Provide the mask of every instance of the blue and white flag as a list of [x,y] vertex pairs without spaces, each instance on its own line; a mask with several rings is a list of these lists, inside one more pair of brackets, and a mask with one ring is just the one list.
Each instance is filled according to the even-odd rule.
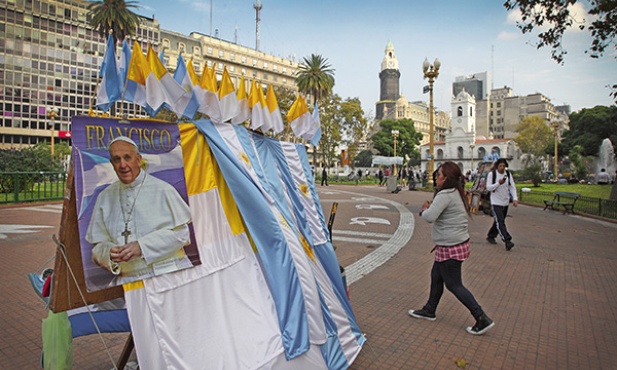
[[182,55],[181,53],[178,58],[176,69],[173,78],[186,92],[178,101],[176,104],[176,110],[185,117],[191,119],[195,116],[200,105],[198,98],[194,90],[192,82]]
[[321,124],[320,119],[318,105],[319,104],[315,103],[314,109],[312,117],[312,139],[311,137],[310,142],[313,146],[317,146],[322,136]]
[[96,107],[104,111],[108,111],[111,106],[117,101],[121,99],[122,91],[122,85],[120,81],[119,71],[117,65],[114,40],[111,34],[109,34],[107,42],[107,47],[99,73],[99,75],[102,79],[100,82],[97,92],[96,101]]

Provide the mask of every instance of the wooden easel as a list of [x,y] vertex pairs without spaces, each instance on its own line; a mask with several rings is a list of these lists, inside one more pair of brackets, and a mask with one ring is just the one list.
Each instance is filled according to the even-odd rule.
[[[86,287],[80,245],[76,204],[76,195],[74,187],[74,180],[73,159],[68,172],[61,220],[56,255],[49,308],[55,313],[123,297],[123,290],[121,286],[114,287],[94,292],[88,292]],[[118,370],[124,369],[134,347],[133,334],[129,334],[122,353],[116,365]]]

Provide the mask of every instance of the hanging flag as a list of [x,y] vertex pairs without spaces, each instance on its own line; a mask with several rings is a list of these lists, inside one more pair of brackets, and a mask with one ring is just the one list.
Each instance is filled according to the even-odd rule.
[[[206,66],[202,74],[199,84],[204,93],[201,101],[200,99],[200,105],[199,112],[206,114],[212,122],[221,122],[222,116],[219,103],[216,85],[216,80],[212,78],[211,69]],[[212,72],[214,72],[214,67],[213,65]]]
[[[315,102],[314,111],[313,110],[312,121],[312,137],[310,138],[310,142],[313,146],[317,146],[321,138],[322,134],[320,119],[318,106],[317,102]],[[309,139],[308,136],[307,139]]]
[[269,115],[273,130],[275,134],[282,132],[284,129],[284,125],[281,114],[273,87],[269,85],[266,96],[266,100],[267,114]]
[[126,78],[130,81],[127,84],[127,96],[130,88],[131,94],[133,98],[132,102],[143,107],[148,111],[152,111],[151,107],[148,106],[146,91],[146,78],[151,71],[150,66],[141,49],[138,42],[135,40],[130,60]]
[[235,93],[235,89],[226,68],[224,68],[223,75],[220,86],[218,92],[218,96],[221,113],[221,122],[225,122],[231,120],[240,113],[240,107],[238,99]]
[[[261,86],[258,87],[256,82],[253,80],[251,83],[251,88],[248,99],[248,105],[251,110],[251,129],[255,130],[261,127],[264,123],[263,110],[261,105],[261,101],[259,91],[261,90]],[[261,94],[263,97],[263,92]]]
[[182,108],[179,103],[181,99],[186,92],[171,76],[155,54],[151,46],[149,46],[146,58],[150,64],[151,70],[146,79],[146,94],[148,105],[152,107],[155,111],[161,108],[163,104],[167,104],[171,110],[178,114],[182,114]]
[[96,107],[104,111],[108,111],[115,102],[121,99],[122,91],[122,86],[120,82],[120,78],[117,63],[115,49],[115,43],[111,34],[109,34],[107,42],[107,47],[99,73],[99,75],[102,79],[99,84],[96,99]]
[[312,118],[309,111],[304,98],[300,94],[298,96],[292,105],[287,115],[287,120],[291,127],[294,133],[298,137],[303,137],[303,135],[310,131],[312,123]]
[[232,118],[231,123],[234,124],[241,124],[246,121],[250,119],[251,117],[246,90],[244,76],[241,76],[239,87],[237,93],[237,99],[239,103],[239,112],[236,116]]
[[199,101],[194,91],[192,81],[181,53],[178,58],[175,72],[173,78],[185,91],[184,95],[180,99],[177,104],[178,113],[182,114],[185,117],[192,119],[195,115],[199,107]]
[[159,50],[159,54],[158,56],[160,60],[163,65],[163,66],[167,66],[166,65],[164,57],[164,49],[162,46],[160,52]]
[[256,84],[260,87],[257,90],[259,100],[259,104],[258,106],[261,111],[260,115],[262,122],[260,128],[264,133],[272,129],[272,124],[270,116],[268,110],[263,89],[260,84]]

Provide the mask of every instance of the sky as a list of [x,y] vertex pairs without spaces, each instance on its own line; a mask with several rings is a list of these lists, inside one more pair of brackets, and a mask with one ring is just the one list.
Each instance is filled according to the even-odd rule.
[[[570,105],[572,112],[598,105],[614,105],[607,85],[617,83],[617,53],[613,47],[600,59],[592,59],[585,52],[591,44],[589,31],[570,30],[564,35],[563,46],[567,52],[563,66],[552,60],[550,48],[536,49],[537,36],[523,33],[516,27],[517,11],[507,12],[502,0],[370,1],[329,0],[262,0],[259,50],[273,55],[298,61],[313,54],[323,55],[335,70],[335,85],[333,91],[344,99],[358,97],[366,114],[373,117],[380,90],[379,74],[386,46],[390,40],[393,44],[401,73],[400,92],[409,101],[429,101],[429,95],[421,92],[427,81],[423,79],[422,64],[426,57],[432,63],[437,57],[441,62],[440,73],[434,85],[434,103],[437,110],[450,112],[454,77],[489,71],[493,76],[493,88],[512,87],[514,95],[522,96],[538,92],[548,97],[554,105]],[[214,36],[252,48],[256,45],[255,0],[140,0],[137,13],[157,19],[163,29],[176,31],[186,35],[195,32]],[[579,2],[576,11],[577,20],[590,19]]]

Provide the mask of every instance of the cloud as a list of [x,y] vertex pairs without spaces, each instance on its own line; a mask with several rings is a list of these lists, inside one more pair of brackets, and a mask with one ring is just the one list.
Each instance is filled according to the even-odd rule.
[[513,32],[503,31],[498,34],[497,39],[502,41],[506,41],[513,40],[519,38],[519,33]]

